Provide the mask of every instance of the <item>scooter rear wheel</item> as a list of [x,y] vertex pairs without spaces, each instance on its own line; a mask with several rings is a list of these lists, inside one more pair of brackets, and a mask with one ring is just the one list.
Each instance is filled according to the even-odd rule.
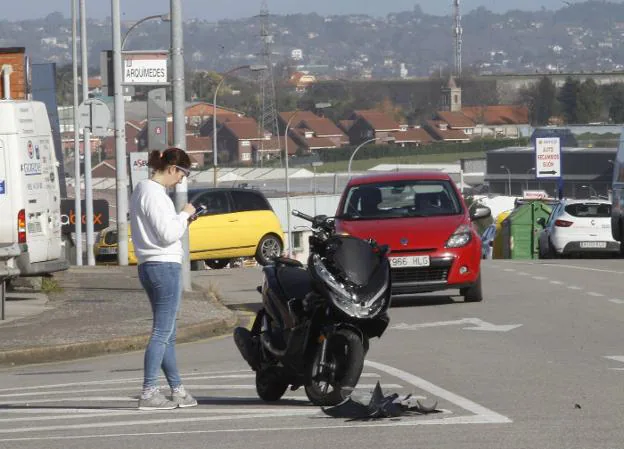
[[306,395],[313,404],[319,406],[332,406],[342,402],[345,398],[356,385],[360,377],[363,368],[365,352],[361,337],[350,329],[340,329],[329,337],[325,363],[330,366],[329,371],[321,372],[321,365],[322,343],[317,344],[313,360],[310,364],[305,387]]

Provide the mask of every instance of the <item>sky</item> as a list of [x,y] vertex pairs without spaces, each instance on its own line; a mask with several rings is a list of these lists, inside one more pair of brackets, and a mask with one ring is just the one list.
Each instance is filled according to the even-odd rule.
[[[311,2],[301,2],[290,0],[267,0],[269,11],[276,14],[310,13],[314,12],[324,16],[361,13],[379,17],[390,13],[408,11],[418,4],[425,13],[437,15],[450,15],[452,11],[452,0],[383,0],[315,0]],[[211,21],[250,17],[259,13],[261,0],[182,0],[182,9],[185,20],[195,18]],[[60,12],[66,17],[70,17],[71,0],[23,0],[16,2],[11,2],[11,6],[3,8],[3,19],[16,20],[39,19],[53,12]],[[481,5],[494,12],[501,13],[513,9],[538,11],[543,7],[547,9],[559,9],[565,6],[564,0],[461,0],[462,10],[465,14]],[[168,12],[170,0],[120,0],[123,19],[132,20],[155,14]],[[110,16],[111,2],[106,0],[85,0],[88,17],[103,18]],[[574,3],[580,0],[566,0],[566,3]],[[10,0],[0,0],[0,3],[8,3]],[[618,3],[624,0],[610,0]]]

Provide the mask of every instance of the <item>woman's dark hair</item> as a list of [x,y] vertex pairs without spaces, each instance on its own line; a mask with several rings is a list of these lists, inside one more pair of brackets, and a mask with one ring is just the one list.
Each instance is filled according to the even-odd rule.
[[162,153],[158,150],[151,151],[148,158],[148,166],[155,171],[163,171],[169,166],[178,166],[183,168],[190,169],[191,163],[190,159],[186,152],[179,148],[173,147],[167,149]]

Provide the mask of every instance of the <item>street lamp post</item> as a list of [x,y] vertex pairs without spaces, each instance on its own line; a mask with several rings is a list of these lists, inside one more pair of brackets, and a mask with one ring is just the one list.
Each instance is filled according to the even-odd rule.
[[506,170],[508,174],[508,195],[511,196],[511,172],[505,165],[501,165],[500,168]]
[[[82,217],[81,196],[82,198],[81,189],[80,154],[80,142],[78,116],[79,99],[78,78],[78,61],[77,28],[78,13],[77,9],[77,0],[72,0],[71,11],[72,9],[72,64],[73,86],[73,116],[74,138],[74,181],[75,203],[74,205],[76,217]],[[83,265],[82,242],[82,220],[75,220],[75,233],[76,239],[75,243],[76,259],[76,265],[79,266]]]
[[380,137],[376,137],[365,141],[358,145],[352,153],[348,163],[348,173],[349,179],[351,176],[351,168],[352,162],[356,154],[360,148],[369,143],[378,140],[383,140],[385,139]]
[[[290,259],[292,253],[291,222],[290,215],[291,217],[290,198],[289,167],[288,140],[289,129],[293,120],[301,110],[295,110],[289,119],[286,126],[284,138],[285,154],[285,173],[286,195],[287,217],[287,232],[288,248],[287,254]],[[318,103],[314,106],[318,109],[326,108],[332,105],[329,103]]]
[[217,178],[218,155],[217,146],[217,97],[219,89],[225,80],[227,76],[239,70],[245,69],[249,68],[252,72],[265,70],[268,68],[263,65],[243,65],[234,68],[224,73],[221,79],[215,89],[213,97],[213,170],[214,172],[213,185],[216,189],[218,183]]
[[141,19],[132,25],[126,32],[123,38],[121,45],[121,50],[123,51],[127,39],[130,32],[139,25],[144,22],[150,20],[158,19],[164,22],[171,22],[171,16],[170,12],[165,14],[155,15],[148,16]]

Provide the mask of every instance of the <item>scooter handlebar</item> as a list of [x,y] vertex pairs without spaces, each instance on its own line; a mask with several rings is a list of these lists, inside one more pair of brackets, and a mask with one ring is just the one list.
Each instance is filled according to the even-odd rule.
[[301,212],[297,210],[293,210],[292,213],[293,216],[303,219],[307,221],[312,222],[314,221],[314,217],[308,215]]

